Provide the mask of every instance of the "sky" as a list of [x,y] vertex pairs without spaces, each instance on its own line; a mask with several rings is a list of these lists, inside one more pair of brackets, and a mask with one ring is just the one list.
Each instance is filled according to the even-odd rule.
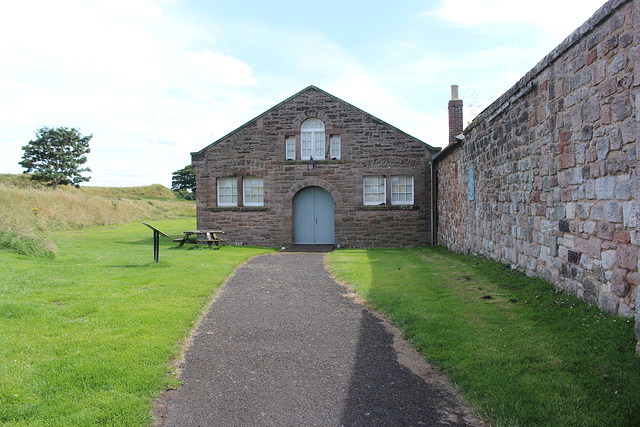
[[92,135],[87,165],[90,186],[138,186],[154,184],[171,185],[171,174],[191,163],[191,155],[312,84],[437,148],[448,144],[447,104],[451,96],[450,85],[457,84],[464,103],[464,119],[466,124],[508,89],[601,7],[605,0],[395,0],[289,1],[285,0],[19,0],[0,3],[0,173],[21,173],[22,149],[42,126],[78,128],[83,135]]

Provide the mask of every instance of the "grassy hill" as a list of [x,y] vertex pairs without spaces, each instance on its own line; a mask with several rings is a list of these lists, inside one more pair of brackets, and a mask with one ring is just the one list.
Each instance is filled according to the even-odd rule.
[[129,222],[195,216],[195,202],[180,199],[169,189],[159,184],[137,187],[85,187],[59,186],[56,191],[41,184],[31,181],[28,175],[0,174],[0,247],[8,248],[24,254],[55,254],[55,244],[47,238],[48,233],[54,231],[69,230],[109,224],[121,224]]

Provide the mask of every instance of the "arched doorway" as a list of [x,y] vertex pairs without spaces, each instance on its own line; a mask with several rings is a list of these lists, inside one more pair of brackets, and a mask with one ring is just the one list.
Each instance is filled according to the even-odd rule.
[[326,190],[320,187],[312,186],[303,189],[296,194],[293,200],[294,232],[294,244],[335,244],[334,227],[334,200],[331,194]]

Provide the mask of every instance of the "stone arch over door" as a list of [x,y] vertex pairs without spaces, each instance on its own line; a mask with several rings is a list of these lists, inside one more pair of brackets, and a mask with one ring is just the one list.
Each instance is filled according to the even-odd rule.
[[302,189],[293,197],[293,240],[294,244],[335,244],[335,204],[333,196],[326,189],[316,186],[310,186]]
[[340,193],[335,186],[324,180],[319,178],[308,178],[294,184],[287,192],[287,200],[292,202],[295,195],[302,189],[306,187],[315,186],[320,187],[326,190],[330,193],[334,200],[337,205],[342,203],[342,197]]

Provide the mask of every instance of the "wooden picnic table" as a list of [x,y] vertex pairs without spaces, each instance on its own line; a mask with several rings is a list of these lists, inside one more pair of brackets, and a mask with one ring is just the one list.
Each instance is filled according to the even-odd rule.
[[[174,239],[174,242],[180,242],[179,247],[182,247],[185,243],[202,244],[207,244],[211,250],[214,246],[219,247],[221,243],[226,242],[230,240],[219,237],[218,238],[218,234],[224,234],[224,231],[220,230],[190,230],[188,231],[184,231],[184,236],[178,239]],[[191,239],[190,237],[196,235],[195,239]]]

